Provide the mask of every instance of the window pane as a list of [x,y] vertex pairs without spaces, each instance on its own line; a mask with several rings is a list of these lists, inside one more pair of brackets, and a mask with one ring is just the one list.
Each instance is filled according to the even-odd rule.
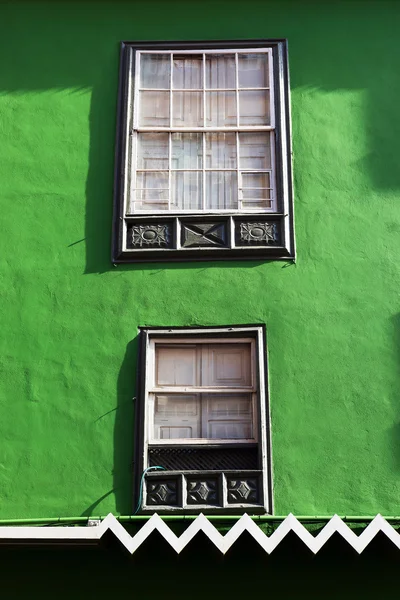
[[154,422],[154,439],[172,439],[195,438],[201,437],[200,424],[200,404],[199,395],[188,395],[184,394],[180,395],[162,395],[156,395],[155,399]]
[[210,89],[227,88],[236,88],[236,76],[235,59],[234,55],[206,55],[206,88]]
[[206,168],[236,168],[237,164],[236,139],[236,133],[208,133],[206,136]]
[[252,384],[251,371],[251,348],[250,344],[243,344],[236,343],[232,344],[213,344],[209,346],[208,357],[207,363],[203,361],[202,381],[203,385],[223,386],[234,387],[248,386]]
[[203,161],[202,158],[202,134],[194,133],[172,133],[172,169],[201,169]]
[[268,78],[268,55],[264,54],[238,54],[238,65],[239,87],[269,87]]
[[236,172],[216,172],[211,171],[206,173],[206,208],[211,209],[236,209],[238,206],[237,191],[237,176]]
[[233,439],[254,439],[254,433],[251,394],[156,394],[154,400],[154,433],[150,438],[157,439],[182,439],[186,438]]
[[239,133],[239,150],[240,156],[239,165],[240,169],[267,169],[271,168],[270,132],[266,132],[264,133]]
[[145,127],[164,127],[169,126],[169,92],[149,91],[142,91],[140,94],[140,108],[139,125]]
[[173,209],[188,210],[198,210],[202,208],[202,172],[179,172],[172,172],[172,198],[171,200]]
[[231,394],[211,395],[208,396],[208,417],[213,418],[224,419],[229,418],[229,419],[245,417],[247,418],[251,417],[252,410],[251,407],[251,396],[248,394]]
[[170,55],[166,54],[141,54],[140,63],[140,87],[163,89],[169,89],[170,85]]
[[237,122],[236,113],[236,92],[206,92],[206,125],[216,127],[231,126],[235,126]]
[[198,92],[173,92],[173,126],[178,127],[199,127],[203,125],[203,94]]
[[264,90],[259,91],[239,91],[239,103],[240,125],[270,125],[270,119],[269,92]]
[[256,210],[271,209],[272,207],[272,200],[270,199],[248,199],[242,201],[242,206],[243,210]]
[[200,413],[197,401],[197,395],[166,395],[156,395],[155,402],[155,413],[156,417],[160,417],[169,418],[172,425],[174,418],[175,417],[181,418],[197,416]]
[[168,185],[169,181],[168,172],[137,172],[136,181],[136,189],[132,195],[133,200],[135,201],[132,212],[136,210],[168,210]]
[[168,169],[168,133],[138,133],[137,140],[137,165],[138,169]]
[[264,208],[272,208],[271,195],[271,190],[270,173],[242,173],[242,189],[240,190],[242,201],[242,207],[251,209]]
[[267,198],[268,199],[270,198],[271,190],[269,189],[259,188],[261,189],[254,189],[250,188],[248,189],[243,189],[242,192],[242,198],[247,200],[248,199],[263,199]]
[[202,55],[187,56],[189,55],[181,56],[174,55],[173,60],[173,87],[176,89],[202,89],[203,85],[203,68]]
[[242,173],[242,189],[249,188],[270,188],[270,178],[269,173]]
[[182,346],[176,345],[168,346],[156,345],[156,386],[169,385],[194,385],[198,384],[198,365],[197,348],[193,345],[186,345]]
[[221,422],[217,421],[215,422],[211,421],[209,425],[209,438],[214,439],[253,439],[252,426],[250,422]]
[[[206,419],[207,425],[207,432],[203,430],[203,436],[213,439],[253,439],[254,437],[252,418],[252,408],[251,395],[238,394],[212,395],[208,395],[206,418],[203,417],[203,423]],[[203,400],[203,414],[205,411],[205,400]]]

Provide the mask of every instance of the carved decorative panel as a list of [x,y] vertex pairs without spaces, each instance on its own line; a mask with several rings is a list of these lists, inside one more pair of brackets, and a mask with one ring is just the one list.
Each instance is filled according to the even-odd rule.
[[130,230],[131,236],[131,242],[134,247],[144,248],[149,247],[160,247],[160,248],[168,246],[171,238],[171,224],[134,224]]
[[159,481],[147,480],[147,505],[163,505],[176,506],[178,503],[178,481],[175,479],[164,480]]
[[243,503],[257,503],[259,500],[259,482],[258,478],[235,478],[227,477],[228,499],[228,503],[232,504]]
[[269,222],[245,222],[247,223],[240,222],[240,242],[247,244],[262,243],[262,245],[274,244],[278,243],[278,230],[276,222],[267,223]]
[[205,479],[193,480],[187,479],[187,504],[199,504],[218,505],[218,479]]
[[182,223],[182,247],[186,248],[193,247],[222,247],[226,245],[227,237],[226,224],[222,222],[216,223],[205,223],[198,222],[194,223]]

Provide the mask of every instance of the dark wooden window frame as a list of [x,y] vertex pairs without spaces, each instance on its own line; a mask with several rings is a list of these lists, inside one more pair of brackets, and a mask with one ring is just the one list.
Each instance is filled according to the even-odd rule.
[[[249,40],[178,42],[123,42],[121,46],[120,76],[116,140],[112,258],[113,263],[209,260],[295,260],[291,155],[290,97],[287,49],[287,39],[257,39]],[[274,63],[274,91],[276,124],[275,137],[276,179],[278,211],[271,213],[200,214],[188,215],[169,212],[165,214],[125,216],[127,176],[130,162],[129,139],[131,132],[133,73],[136,50],[149,50],[232,49],[272,48]],[[197,232],[205,232],[205,236],[197,246],[191,244],[185,245],[185,233],[193,226]],[[218,229],[218,240],[213,239],[207,246],[207,232],[214,229]]]
[[[190,513],[227,513],[273,514],[272,469],[266,338],[265,325],[251,325],[233,325],[217,327],[150,327],[140,328],[138,365],[138,384],[135,421],[135,441],[134,506],[143,514],[154,512],[165,513],[183,512]],[[148,369],[151,340],[173,339],[178,345],[180,339],[199,340],[221,338],[221,342],[228,339],[252,338],[255,342],[255,364],[258,394],[257,409],[257,442],[253,444],[223,444],[187,445],[171,440],[172,461],[176,450],[184,455],[189,450],[188,456],[183,456],[184,465],[168,464],[169,457],[164,454],[170,445],[158,447],[156,442],[149,442],[147,438],[148,425],[146,404],[148,400]],[[215,487],[214,501],[189,500],[188,488],[194,482]],[[161,465],[166,469],[146,470],[151,465]],[[249,460],[256,462],[250,465]]]

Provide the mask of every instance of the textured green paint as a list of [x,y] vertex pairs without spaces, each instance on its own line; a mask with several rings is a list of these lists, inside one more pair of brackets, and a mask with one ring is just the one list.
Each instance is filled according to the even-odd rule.
[[[400,3],[396,1],[229,1],[142,0],[134,2],[1,2],[0,37],[0,189],[2,208],[0,285],[4,296],[1,326],[0,516],[4,519],[132,512],[133,405],[138,325],[220,325],[232,323],[267,323],[273,435],[275,509],[277,513],[320,514],[398,514],[400,493],[399,334],[400,172],[398,165],[400,66],[398,43]],[[295,171],[297,264],[246,262],[112,267],[109,261],[114,141],[119,44],[122,39],[202,39],[282,37],[289,38]]]

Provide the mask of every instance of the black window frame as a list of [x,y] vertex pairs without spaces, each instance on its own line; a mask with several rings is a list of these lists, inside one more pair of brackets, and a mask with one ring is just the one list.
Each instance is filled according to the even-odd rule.
[[[247,324],[241,325],[190,327],[147,327],[139,328],[139,340],[137,397],[135,417],[134,480],[134,506],[140,514],[184,512],[194,514],[202,512],[207,514],[211,513],[240,514],[246,512],[252,514],[273,514],[272,459],[266,328],[264,324]],[[190,468],[181,467],[177,469],[158,460],[158,454],[152,462],[150,455],[151,448],[157,448],[157,442],[148,442],[146,429],[148,426],[146,405],[149,396],[148,377],[150,344],[154,340],[172,340],[177,344],[183,339],[199,340],[220,338],[222,342],[228,338],[238,340],[245,338],[254,340],[256,350],[254,356],[258,391],[257,421],[258,443],[247,444],[248,449],[253,449],[257,456],[257,466],[250,466],[245,464],[209,469],[198,466],[196,456],[189,459],[194,462]],[[218,503],[212,504],[185,501],[182,496],[187,499],[187,491],[190,481],[205,481],[218,480],[219,491],[217,493]],[[157,504],[149,500],[149,486],[159,484],[163,487],[174,481],[176,497],[172,503],[170,497]],[[237,481],[237,488],[243,481],[256,489],[250,501],[238,500],[229,501],[229,483],[232,479]],[[236,453],[240,444],[224,444],[223,450],[226,457],[231,448]],[[222,447],[217,442],[213,445],[209,445],[204,449],[212,455]],[[171,447],[187,449],[187,444],[172,440]],[[157,469],[148,471],[148,467],[154,464],[167,467],[166,470]]]
[[[162,41],[150,42],[122,41],[121,48],[115,162],[113,232],[112,247],[112,260],[113,264],[144,262],[210,260],[295,260],[291,150],[290,92],[288,64],[288,47],[286,39],[256,39],[252,40],[240,40],[177,42]],[[134,61],[136,51],[153,49],[171,51],[209,49],[229,50],[233,48],[241,49],[272,48],[274,63],[274,92],[276,121],[275,138],[275,161],[278,211],[269,213],[209,214],[186,215],[169,213],[152,215],[125,215],[127,174],[130,160],[129,139],[132,130],[131,125]],[[206,231],[218,228],[219,240],[207,246],[207,237],[198,246],[184,245],[191,226],[200,227],[195,231]],[[149,229],[155,242],[135,243]]]

